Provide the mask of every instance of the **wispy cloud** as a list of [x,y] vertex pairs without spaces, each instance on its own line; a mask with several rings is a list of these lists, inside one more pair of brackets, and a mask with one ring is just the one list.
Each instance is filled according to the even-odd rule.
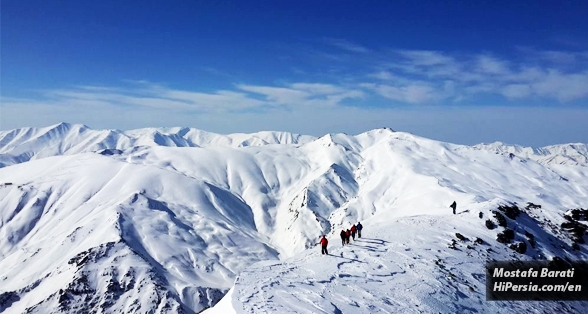
[[451,57],[443,53],[438,51],[420,50],[396,50],[397,54],[405,58],[408,64],[415,66],[429,66],[448,65],[455,64],[455,60]]
[[207,73],[215,76],[224,78],[229,79],[235,79],[238,77],[237,76],[232,74],[218,69],[213,67],[203,67],[202,70],[203,71]]
[[373,91],[384,98],[403,103],[418,104],[431,103],[439,100],[443,97],[436,88],[426,83],[417,83],[401,86],[397,86],[382,84],[365,83],[361,86]]
[[84,104],[88,106],[101,106],[107,104],[116,106],[140,108],[145,107],[160,109],[184,111],[217,111],[217,112],[250,108],[265,105],[265,102],[248,97],[247,94],[226,90],[222,90],[211,93],[196,92],[172,89],[152,84],[137,84],[124,88],[116,88],[96,86],[85,86],[66,89],[47,91],[43,93],[43,102],[57,106],[75,104]]
[[365,47],[355,43],[353,43],[347,40],[343,39],[325,38],[323,42],[331,46],[347,51],[347,52],[358,53],[362,54],[371,52],[371,50]]
[[[522,92],[520,96],[515,98],[525,97],[531,95],[542,97],[556,98],[559,102],[565,102],[588,97],[588,71],[577,73],[562,73],[556,70],[551,69],[546,71],[544,76],[537,80],[528,82],[526,87],[523,89],[527,92]],[[513,84],[505,86],[508,88],[512,88],[517,85],[522,85],[520,84]]]
[[[126,81],[119,86],[81,86],[43,91],[26,99],[1,97],[3,124],[9,116],[18,116],[24,119],[41,119],[42,114],[48,117],[64,117],[59,120],[88,122],[115,119],[143,119],[145,125],[157,125],[160,117],[169,117],[178,126],[197,116],[200,122],[206,117],[226,126],[231,126],[225,116],[240,122],[239,117],[262,117],[267,120],[264,125],[274,125],[273,120],[291,123],[304,123],[304,113],[321,112],[338,120],[345,112],[350,119],[354,113],[375,119],[378,113],[414,105],[421,108],[477,105],[490,95],[494,101],[502,97],[504,101],[496,105],[526,104],[535,103],[553,106],[588,100],[588,52],[526,50],[519,57],[508,59],[491,53],[463,54],[423,50],[394,50],[381,53],[370,51],[368,57],[357,63],[350,61],[333,73],[311,73],[315,80],[273,84],[235,84],[223,89],[208,91],[180,89],[146,81]],[[334,124],[334,121],[320,120],[325,124]],[[369,50],[355,49],[358,54]],[[369,116],[364,110],[371,110]]]
[[[395,50],[384,57],[380,56],[371,73],[365,67],[355,72],[365,71],[365,75],[350,76],[344,72],[338,76],[346,78],[339,83],[325,82],[300,82],[277,85],[236,84],[231,88],[208,92],[176,89],[145,81],[130,81],[120,87],[85,86],[45,91],[33,100],[3,99],[3,106],[10,106],[40,103],[51,106],[73,106],[86,108],[112,106],[131,108],[151,108],[157,110],[174,110],[180,112],[218,113],[249,110],[288,109],[304,106],[318,107],[323,106],[337,106],[344,103],[357,106],[372,105],[364,100],[380,98],[379,105],[413,104],[417,105],[464,104],[488,95],[501,96],[513,102],[524,100],[545,100],[563,103],[588,98],[588,52],[527,51],[527,57],[516,62],[488,54],[452,55],[447,52],[419,50]],[[557,65],[574,59],[579,66],[573,68]],[[538,63],[538,56],[549,61]]]
[[477,57],[477,66],[475,70],[480,73],[492,75],[498,75],[505,76],[510,75],[509,67],[507,62],[487,55],[481,55]]
[[563,64],[571,64],[577,61],[579,59],[578,58],[577,54],[563,51],[541,51],[537,52],[538,57],[544,60],[551,62]]
[[235,90],[221,90],[209,93],[175,89],[147,82],[134,82],[125,87],[81,86],[65,89],[43,91],[39,97],[31,99],[2,98],[4,107],[23,107],[40,105],[53,107],[97,109],[109,107],[129,108],[139,110],[147,109],[164,110],[179,112],[221,113],[249,110],[303,106],[335,106],[347,99],[361,98],[365,95],[363,91],[330,84],[301,82],[279,87],[273,86],[237,85]]
[[296,83],[286,87],[255,86],[247,85],[238,85],[237,87],[241,90],[264,96],[266,102],[281,105],[311,105],[315,106],[328,105],[336,105],[346,99],[361,98],[365,94],[361,91],[356,89],[347,90],[339,86],[329,84],[311,83]]
[[[380,82],[365,85],[382,96],[392,100],[415,104],[432,103],[445,100],[458,101],[466,99],[473,99],[480,94],[493,94],[503,96],[510,100],[535,99],[554,100],[561,103],[588,98],[588,54],[583,52],[542,51],[526,50],[526,54],[517,62],[486,54],[476,54],[453,56],[447,53],[436,51],[410,50],[395,50],[388,61],[382,62],[376,71],[367,76],[376,79]],[[579,66],[573,68],[566,66],[571,62]]]

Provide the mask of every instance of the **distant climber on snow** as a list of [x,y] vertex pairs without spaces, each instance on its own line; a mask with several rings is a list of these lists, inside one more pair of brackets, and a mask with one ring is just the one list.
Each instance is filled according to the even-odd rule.
[[361,238],[361,231],[363,227],[359,221],[357,225],[357,227],[356,225],[358,236],[358,238]]
[[322,253],[323,255],[326,254],[328,255],[327,247],[328,243],[328,241],[325,236],[326,235],[323,235],[321,241],[320,239],[320,243],[322,247]]
[[351,228],[351,234],[354,241],[355,241],[355,236],[357,229],[356,230],[356,226],[354,223]]
[[350,237],[351,235],[351,231],[348,229],[347,228],[346,235],[346,243],[349,244]]
[[344,230],[342,230],[340,234],[340,236],[342,241],[342,245],[345,245],[346,241],[346,231]]
[[455,201],[448,207],[450,207],[454,210],[453,211],[454,216],[456,213],[456,209],[457,205]]

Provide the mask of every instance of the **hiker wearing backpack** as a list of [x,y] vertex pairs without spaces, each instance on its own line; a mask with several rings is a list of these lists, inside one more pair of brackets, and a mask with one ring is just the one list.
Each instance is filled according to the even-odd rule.
[[356,227],[358,235],[358,238],[361,238],[361,232],[363,227],[359,221]]
[[346,232],[347,231],[343,230],[340,232],[340,236],[342,241],[342,245],[345,245],[346,241]]
[[356,230],[356,226],[357,225],[353,224],[350,230],[351,232],[352,237],[355,242],[355,237],[357,229]]

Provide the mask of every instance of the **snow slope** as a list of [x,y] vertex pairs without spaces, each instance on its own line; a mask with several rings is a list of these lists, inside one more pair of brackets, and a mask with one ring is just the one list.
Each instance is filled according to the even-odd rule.
[[[369,174],[358,195],[342,208],[348,209],[340,223],[335,223],[329,235],[331,256],[320,256],[318,247],[282,261],[260,262],[240,274],[230,295],[220,303],[236,313],[451,313],[475,312],[492,313],[562,312],[584,313],[588,302],[485,302],[485,262],[490,260],[535,259],[551,259],[556,256],[571,260],[586,260],[588,256],[585,244],[578,250],[572,249],[569,235],[559,227],[564,220],[562,208],[579,207],[588,202],[588,172],[585,167],[573,166],[546,167],[531,160],[494,154],[424,139],[396,132],[362,152],[363,161],[360,172]],[[525,242],[529,247],[523,255],[496,241],[496,235],[505,228],[489,230],[483,224],[500,205],[515,201],[524,206],[528,200],[543,205],[541,209],[526,210],[516,219],[508,219],[508,227],[515,230],[514,242]],[[345,247],[340,244],[338,232],[358,220],[365,226],[364,237]],[[458,215],[454,216],[446,206],[455,198],[458,204]],[[533,234],[536,245],[532,248],[526,232]],[[226,308],[218,311],[214,308],[205,313],[226,313]],[[463,235],[469,240],[459,241],[455,233]],[[480,237],[482,245],[473,241]],[[452,241],[456,241],[455,249],[451,249]],[[330,216],[341,217],[335,212]]]
[[[581,164],[543,162],[484,149],[439,142],[384,128],[353,136],[335,133],[316,138],[269,132],[252,135],[204,136],[205,132],[186,129],[147,129],[123,132],[107,145],[99,138],[111,131],[94,131],[78,125],[60,125],[44,129],[23,129],[1,133],[0,158],[10,161],[0,171],[0,188],[0,238],[5,239],[0,246],[0,313],[89,313],[113,312],[136,313],[194,313],[215,305],[232,286],[231,292],[211,312],[297,313],[450,312],[495,312],[506,306],[515,313],[541,309],[579,311],[586,303],[485,302],[483,266],[488,259],[549,259],[556,256],[572,260],[588,258],[586,245],[578,242],[573,250],[573,237],[561,227],[564,211],[588,205],[588,167]],[[517,219],[506,218],[508,227],[516,232],[512,243],[526,242],[529,248],[521,255],[495,239],[504,227],[488,230],[484,223],[498,206],[517,203],[523,212]],[[360,220],[366,227],[364,239],[342,248],[337,233]],[[316,243],[321,234],[327,234],[331,242],[331,256],[320,256]],[[459,214],[454,216],[447,206],[456,199]],[[458,231],[470,240],[451,244]],[[543,205],[538,209],[522,209],[527,202]],[[43,139],[41,135],[53,132],[61,135]],[[524,232],[534,234],[534,248]],[[188,137],[190,145],[175,145]],[[483,239],[483,244],[473,244],[475,238]]]
[[[129,274],[131,283],[124,289],[114,288],[115,299],[132,293],[131,301],[141,298],[145,291],[135,290],[136,285],[152,287],[146,290],[159,296],[140,306],[154,308],[162,304],[173,304],[172,309],[181,305],[193,310],[205,306],[222,295],[236,273],[255,260],[276,258],[275,251],[263,244],[253,222],[248,206],[231,193],[202,181],[158,168],[125,163],[95,154],[82,154],[72,156],[52,157],[5,168],[0,176],[19,184],[0,189],[1,209],[0,237],[5,240],[0,250],[2,290],[9,291],[29,290],[10,309],[18,313],[35,304],[50,308],[61,304],[61,291],[74,286],[64,299],[74,298],[78,285],[86,293],[108,290],[107,280],[123,280],[123,275]],[[96,300],[91,306],[102,305],[106,300]],[[129,304],[116,304],[121,308],[128,309]],[[157,290],[158,285],[167,287],[163,292]],[[161,293],[170,295],[161,300]]]
[[[495,246],[495,233],[483,229],[480,218],[467,211],[456,218],[449,215],[427,215],[399,218],[388,221],[371,218],[362,223],[367,226],[362,238],[352,242],[349,246],[342,247],[339,241],[332,237],[328,256],[320,255],[318,248],[283,261],[258,262],[240,274],[231,293],[221,300],[217,306],[205,312],[206,314],[223,313],[483,313],[585,313],[587,302],[486,302],[484,263],[488,260],[530,259],[529,255],[524,257],[503,245]],[[458,231],[470,240],[458,243],[455,250],[447,248]],[[485,244],[474,243],[474,236],[480,236]],[[576,257],[585,258],[585,253]]]

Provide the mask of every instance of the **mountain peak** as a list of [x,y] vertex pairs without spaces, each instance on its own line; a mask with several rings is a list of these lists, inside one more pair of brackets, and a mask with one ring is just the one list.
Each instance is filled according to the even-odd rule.
[[71,128],[73,124],[66,122],[61,122],[54,125],[48,127],[50,128],[53,129],[63,130],[67,130],[71,129]]

